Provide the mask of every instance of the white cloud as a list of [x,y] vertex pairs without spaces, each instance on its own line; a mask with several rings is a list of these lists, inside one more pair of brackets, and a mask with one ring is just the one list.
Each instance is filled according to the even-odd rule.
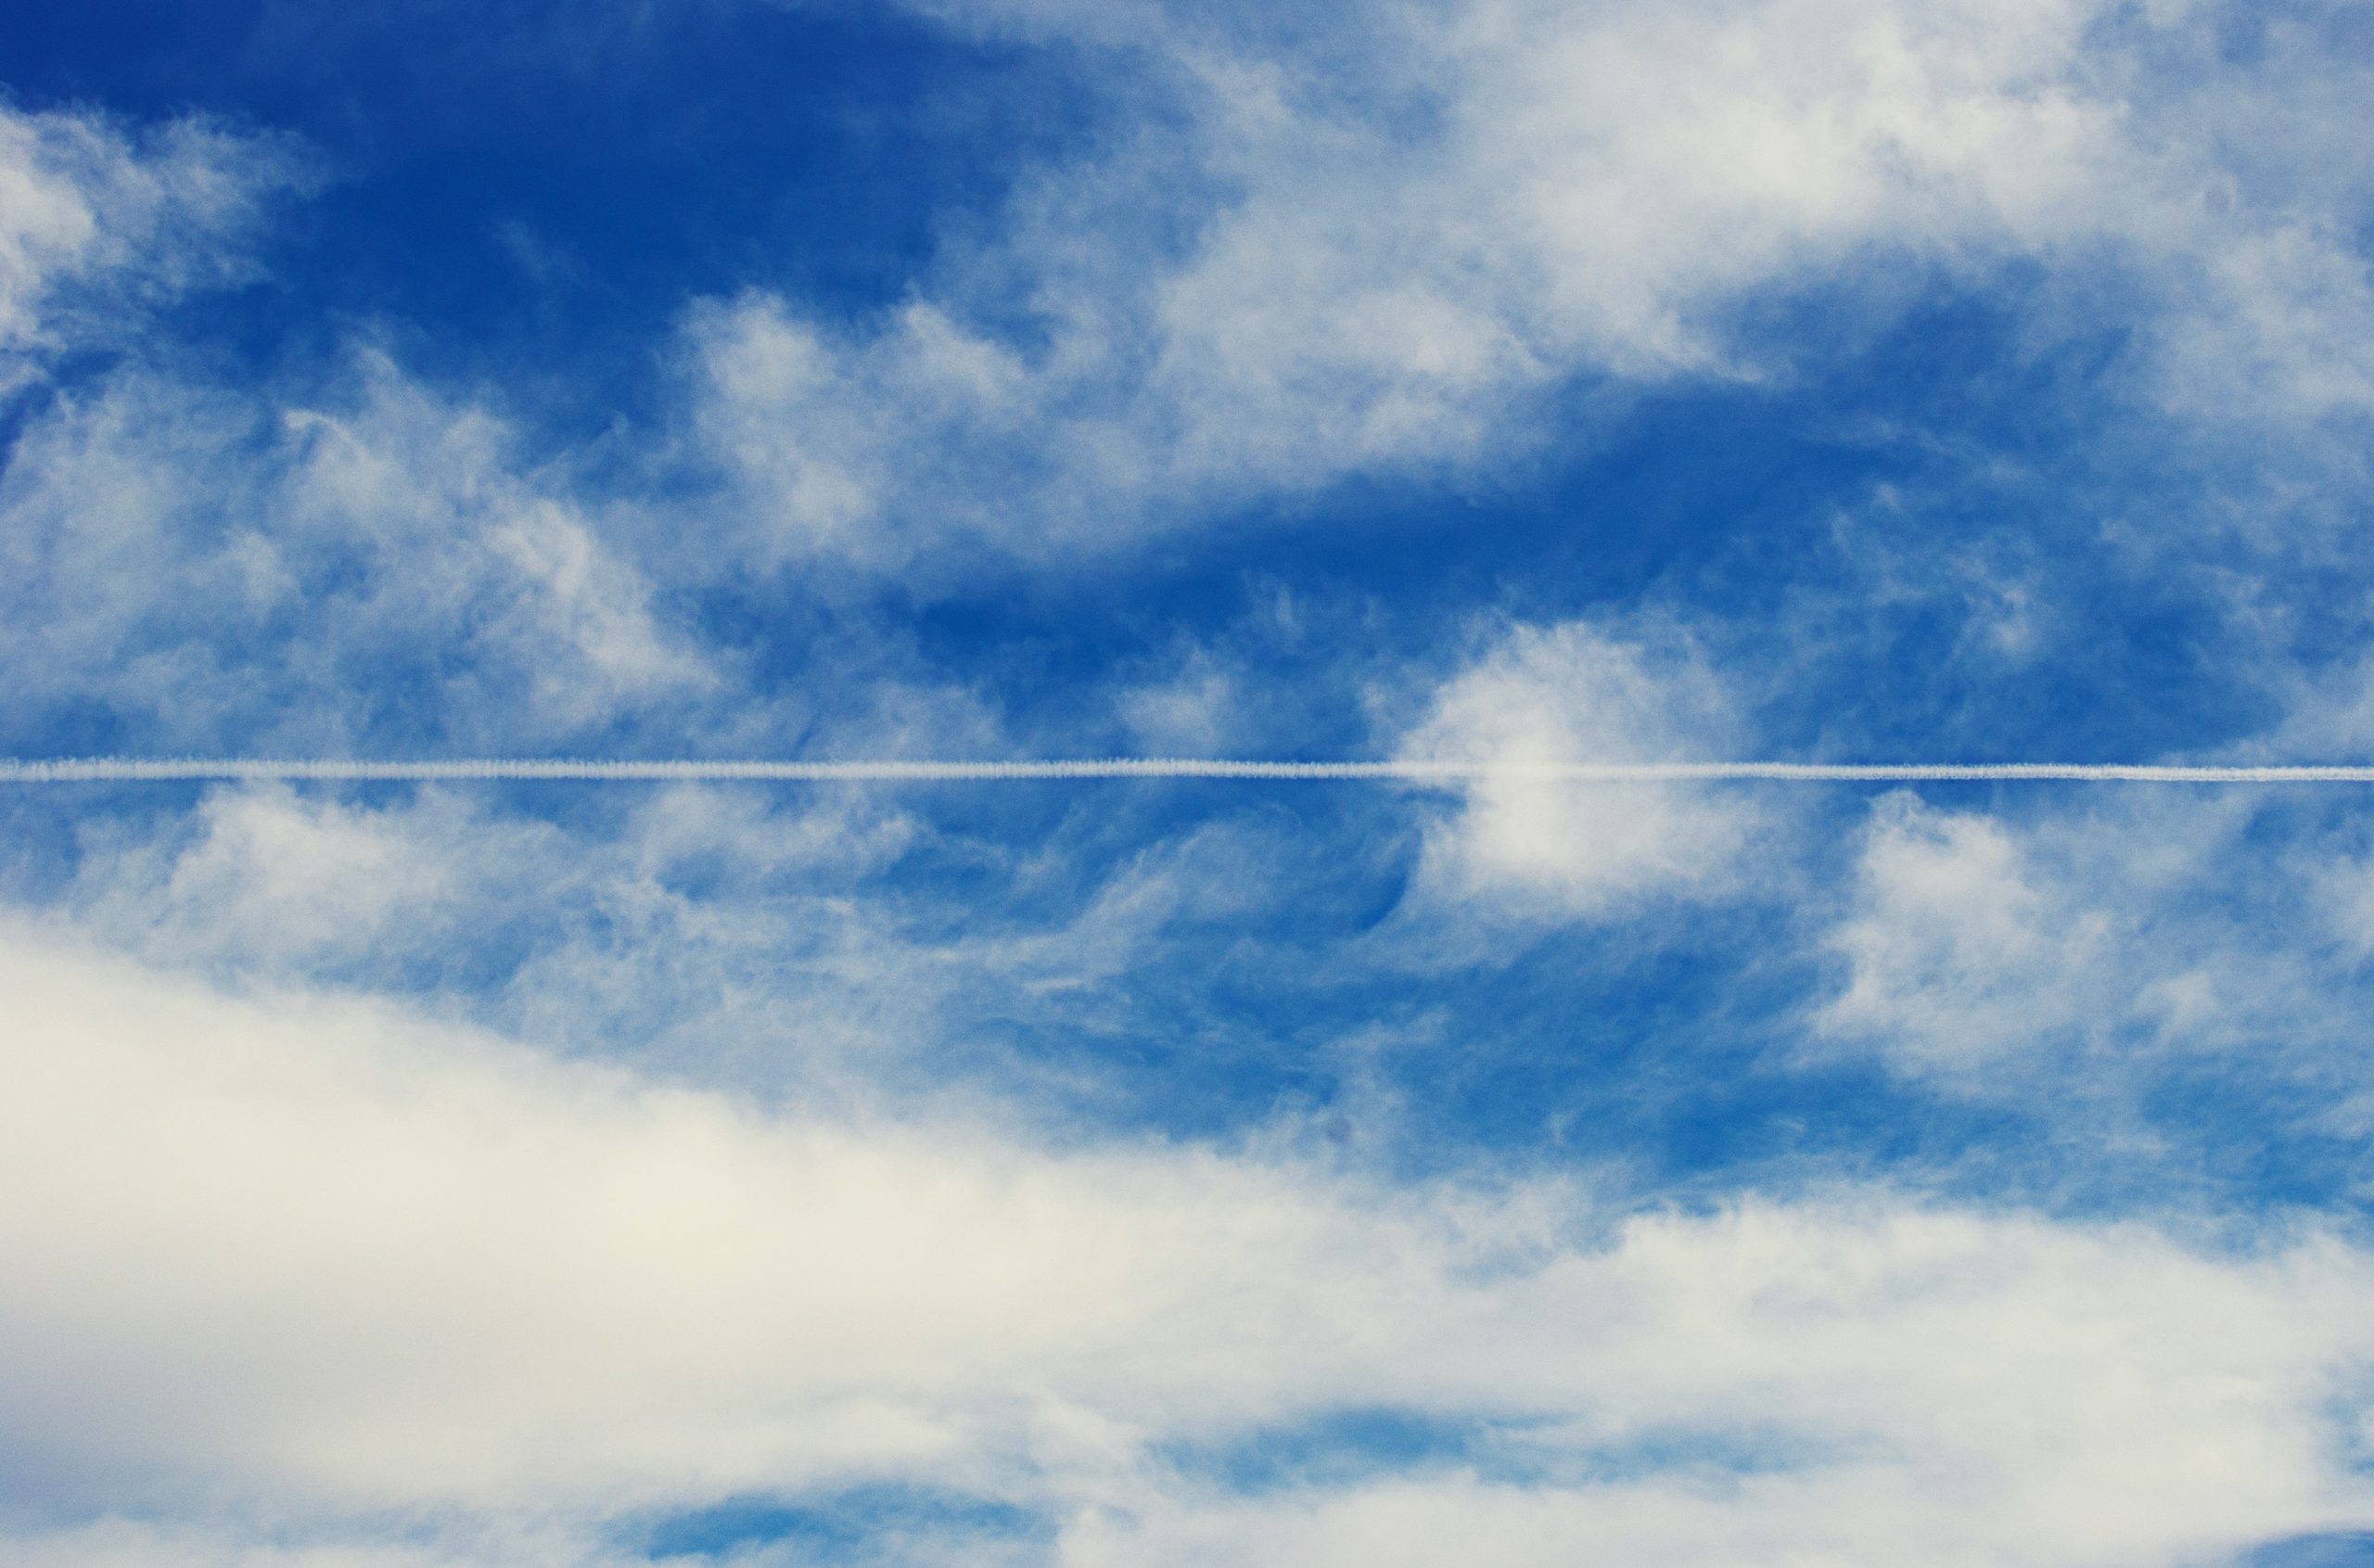
[[751,489],[759,509],[746,544],[765,559],[823,553],[896,563],[909,541],[882,529],[882,497],[901,486],[919,491],[953,515],[938,521],[962,526],[970,515],[1000,503],[970,493],[969,487],[997,478],[997,442],[1024,372],[1006,351],[964,330],[935,305],[910,304],[875,336],[857,342],[800,319],[778,300],[755,297],[696,310],[689,328],[703,393],[696,411],[703,435],[717,456]]
[[[1595,917],[1647,897],[1717,897],[1743,886],[1742,864],[1758,837],[1762,813],[1742,792],[1695,785],[1584,785],[1509,775],[1462,784],[1462,808],[1428,835],[1419,883],[1422,897],[1461,904]],[[1629,639],[1582,621],[1550,627],[1519,626],[1436,692],[1429,713],[1398,746],[1403,759],[1506,762],[1715,759],[1731,752],[1741,727],[1729,695],[1690,640],[1668,630]]]
[[2198,1063],[2243,1047],[2256,1077],[2355,1083],[2355,1051],[2341,1051],[2357,1004],[2317,918],[2317,894],[2336,885],[2330,867],[2295,853],[2277,860],[2245,835],[2265,802],[2245,795],[2195,796],[2138,790],[2012,816],[1941,809],[1901,793],[1877,802],[1859,848],[1855,893],[1820,938],[1840,967],[1840,986],[1812,1019],[1818,1037],[1874,1048],[1899,1069],[1972,1092],[2026,1095],[2048,1084],[2059,1094],[2084,1086],[2131,1089],[2179,1056]]
[[186,844],[147,840],[115,848],[104,830],[94,831],[82,872],[87,919],[133,935],[145,951],[181,958],[235,956],[246,966],[275,969],[285,963],[390,941],[393,923],[418,923],[428,909],[460,890],[464,867],[401,819],[326,800],[304,800],[285,788],[212,792],[199,806]]
[[[2367,407],[2366,320],[2374,300],[2355,245],[2369,193],[2318,170],[2365,131],[2354,62],[2291,30],[2254,67],[2219,57],[2214,39],[2243,21],[2229,6],[1788,0],[1597,5],[1502,0],[1274,22],[1229,8],[1142,6],[1124,24],[1106,9],[981,2],[925,6],[951,23],[1092,48],[1167,112],[1127,96],[1131,124],[1082,160],[1025,178],[992,244],[951,249],[917,298],[870,332],[828,331],[763,293],[695,314],[708,444],[747,488],[765,555],[823,552],[897,566],[927,542],[982,537],[1026,555],[1060,555],[1260,495],[1305,491],[1353,473],[1427,473],[1526,448],[1540,435],[1538,397],[1561,386],[1784,375],[1791,344],[1755,324],[1773,301],[1855,294],[1867,312],[1941,278],[1982,290],[2007,261],[2036,261],[2088,322],[2140,328],[2138,358],[2160,395],[2195,415],[2257,420]],[[1017,312],[1031,331],[1001,340]]]
[[[1233,918],[1269,896],[1272,848],[1215,825],[1144,851],[1100,878],[1055,843],[1022,858],[995,840],[936,827],[893,792],[723,786],[635,786],[567,824],[502,809],[475,789],[426,789],[372,799],[270,786],[211,790],[185,819],[79,822],[74,870],[46,916],[144,958],[249,985],[337,985],[405,995],[428,983],[440,1008],[568,1052],[588,1051],[668,1075],[781,1096],[870,1103],[922,1077],[942,1088],[1000,1079],[1012,1030],[1110,1029],[1130,1011],[1104,988],[1148,956],[1173,922]],[[933,889],[929,867],[955,861],[981,880],[960,900]],[[1073,1063],[1077,1093],[1097,1093],[1096,1070]]]
[[364,354],[341,405],[289,411],[262,395],[206,390],[132,370],[45,413],[23,434],[0,480],[0,603],[7,611],[0,644],[13,674],[6,700],[21,729],[59,705],[103,703],[142,743],[168,748],[278,747],[336,751],[388,716],[362,708],[364,689],[410,678],[435,694],[425,705],[451,745],[511,752],[671,699],[699,698],[718,680],[708,659],[660,618],[650,584],[613,549],[560,478],[521,465],[510,431],[486,408],[438,399],[377,355]]
[[959,979],[928,946],[900,940],[900,900],[859,893],[918,838],[918,826],[889,801],[839,794],[773,799],[746,789],[664,788],[627,796],[619,815],[567,826],[495,809],[471,791],[424,790],[368,804],[278,787],[211,790],[186,819],[154,826],[83,822],[75,875],[48,913],[147,959],[258,984],[335,983],[408,992],[426,973],[446,976],[446,1004],[564,1045],[599,1028],[604,1050],[744,1080],[814,1084],[857,1055],[882,1068],[887,1037],[925,1036]]
[[419,1539],[423,1530],[387,1533],[413,1539],[336,1538],[304,1544],[257,1538],[268,1532],[211,1525],[108,1519],[91,1524],[13,1535],[0,1534],[0,1541],[18,1568],[600,1568],[631,1561],[576,1533],[547,1528],[502,1531],[491,1542],[464,1532],[458,1540]]
[[[0,978],[12,1000],[0,1113],[0,1447],[18,1503],[65,1511],[97,1502],[225,1530],[200,1498],[330,1539],[383,1515],[592,1524],[638,1509],[889,1478],[951,1486],[1051,1512],[1063,1561],[1438,1562],[1453,1540],[1499,1562],[1567,1560],[1583,1542],[1622,1542],[1626,1561],[2168,1563],[2275,1536],[2374,1518],[2329,1426],[2371,1342],[2360,1309],[2374,1267],[2338,1242],[2305,1236],[2232,1256],[2191,1250],[2149,1230],[1937,1211],[1871,1192],[1633,1218],[1614,1230],[1559,1186],[1389,1188],[1299,1162],[1159,1144],[1046,1147],[976,1120],[834,1121],[550,1061],[377,1007],[286,993],[236,1001],[11,926],[0,937]],[[1459,1463],[1302,1482],[1264,1499],[1212,1494],[1159,1456],[1382,1406],[1498,1433]],[[1755,1461],[1735,1479],[1688,1457],[1693,1442]]]
[[1227,755],[1241,697],[1234,674],[1205,650],[1195,647],[1176,662],[1176,667],[1163,677],[1124,688],[1117,696],[1117,708],[1137,744],[1141,755],[1183,757]]
[[2088,1017],[2120,937],[2108,911],[2070,903],[2042,886],[2020,841],[2002,824],[1987,817],[1931,810],[1908,796],[1894,796],[1877,811],[1861,858],[1861,904],[1830,939],[1849,966],[1849,982],[1821,1015],[1830,1031],[1877,1037],[1914,1062],[1946,1067],[1983,1067],[1996,1055],[2040,1050]]
[[25,113],[0,104],[0,392],[32,376],[41,353],[103,328],[108,314],[236,274],[237,245],[268,194],[299,182],[299,163],[289,147],[185,120],[136,135],[92,115]]

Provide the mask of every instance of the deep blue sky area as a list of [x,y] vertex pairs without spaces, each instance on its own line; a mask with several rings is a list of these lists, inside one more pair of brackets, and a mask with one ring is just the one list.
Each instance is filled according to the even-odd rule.
[[899,301],[944,236],[978,226],[1024,165],[1079,143],[1099,108],[1092,83],[1065,52],[962,40],[887,6],[700,4],[608,15],[603,6],[538,3],[493,18],[441,3],[328,9],[271,3],[200,6],[103,1],[92,6],[13,8],[0,25],[8,89],[26,109],[85,109],[148,121],[192,113],[235,128],[299,136],[324,187],[269,234],[265,279],[249,290],[191,302],[202,340],[263,362],[324,351],[358,328],[391,337],[410,358],[465,379],[524,374],[525,417],[596,432],[617,415],[649,417],[655,338],[691,298],[782,287],[836,312],[867,312]]

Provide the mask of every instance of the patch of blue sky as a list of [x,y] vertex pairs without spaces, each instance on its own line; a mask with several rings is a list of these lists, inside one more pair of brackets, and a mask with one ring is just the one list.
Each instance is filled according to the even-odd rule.
[[1650,1478],[1692,1485],[1719,1485],[1838,1460],[1845,1451],[1796,1434],[1775,1432],[1662,1430],[1596,1439],[1556,1429],[1542,1421],[1383,1408],[1333,1411],[1305,1422],[1208,1443],[1168,1446],[1159,1456],[1188,1482],[1241,1496],[1305,1493],[1422,1474],[1453,1474],[1483,1485],[1516,1487],[1604,1485]]
[[358,325],[391,343],[425,373],[504,385],[517,413],[552,435],[595,436],[621,418],[650,421],[669,389],[658,347],[690,299],[780,287],[832,313],[862,316],[902,299],[942,244],[997,208],[1020,169],[1083,144],[1099,118],[1095,85],[1064,52],[962,36],[892,6],[702,4],[655,10],[557,2],[517,7],[492,23],[428,1],[313,13],[256,0],[187,6],[148,0],[108,0],[72,14],[19,10],[0,23],[11,95],[26,108],[96,107],[137,120],[198,114],[304,138],[328,185],[265,236],[269,286],[188,302],[198,340],[264,368],[335,355]]
[[2240,1560],[2241,1568],[2361,1568],[2362,1564],[2374,1563],[2374,1534],[2351,1533],[2296,1536],[2254,1548]]
[[863,1485],[816,1498],[739,1498],[627,1525],[619,1534],[635,1551],[653,1562],[778,1560],[818,1564],[895,1562],[920,1539],[929,1540],[937,1554],[956,1551],[991,1552],[1018,1546],[1042,1545],[1053,1536],[1049,1523],[1027,1510],[999,1500],[903,1485]]

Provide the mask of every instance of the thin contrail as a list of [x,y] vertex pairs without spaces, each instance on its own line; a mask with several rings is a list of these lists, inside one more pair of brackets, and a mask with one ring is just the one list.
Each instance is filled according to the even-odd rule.
[[192,781],[379,781],[907,782],[1130,779],[1133,778],[1308,781],[1394,781],[1438,784],[1512,780],[1599,784],[1752,781],[1839,783],[2069,781],[2224,784],[2374,784],[2374,764],[2189,765],[2104,763],[1819,763],[1768,761],[1589,762],[1484,760],[1295,761],[1236,759],[1088,759],[1032,760],[662,760],[502,759],[401,760],[104,758],[0,760],[0,784],[133,783]]

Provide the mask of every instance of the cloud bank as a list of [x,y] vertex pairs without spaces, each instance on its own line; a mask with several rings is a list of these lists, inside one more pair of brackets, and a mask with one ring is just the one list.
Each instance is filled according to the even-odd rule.
[[[15,1508],[127,1508],[176,1497],[265,1499],[292,1521],[407,1511],[460,1522],[507,1510],[598,1529],[641,1510],[760,1489],[794,1498],[888,1478],[1005,1500],[1050,1519],[1063,1561],[1430,1561],[1460,1536],[1507,1561],[1552,1561],[1577,1536],[1615,1539],[1649,1559],[2133,1562],[2368,1521],[2374,1500],[2344,1463],[2369,1261],[2312,1231],[2221,1254],[2149,1230],[1946,1209],[1866,1191],[1743,1203],[1713,1214],[1605,1214],[1563,1183],[1396,1190],[1293,1160],[1158,1142],[1049,1150],[977,1123],[822,1121],[539,1057],[367,1003],[289,995],[229,998],[15,927],[0,951],[18,1012],[7,1047],[6,1357]],[[1378,1408],[1442,1428],[1461,1446],[1438,1457],[1349,1456],[1255,1498],[1218,1499],[1182,1456]]]

